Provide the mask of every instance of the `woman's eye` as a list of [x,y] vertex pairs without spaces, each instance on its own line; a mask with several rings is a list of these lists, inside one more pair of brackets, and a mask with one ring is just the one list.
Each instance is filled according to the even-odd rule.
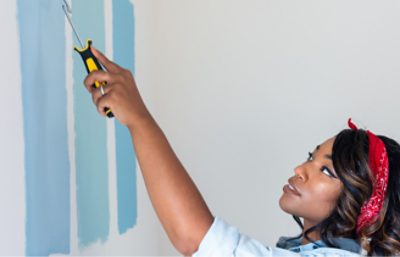
[[307,161],[311,161],[313,158],[312,153],[310,152],[308,152],[308,156]]
[[330,177],[335,177],[331,171],[325,166],[324,165],[321,169],[321,173],[322,172],[326,175]]

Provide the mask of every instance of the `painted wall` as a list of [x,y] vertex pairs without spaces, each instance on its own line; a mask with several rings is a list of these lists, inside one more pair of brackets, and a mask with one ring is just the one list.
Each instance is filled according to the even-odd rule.
[[[345,127],[347,118],[351,116],[372,130],[400,140],[400,124],[395,115],[400,106],[398,101],[400,76],[399,61],[400,33],[398,29],[400,5],[397,1],[350,1],[340,0],[332,2],[311,1],[216,1],[206,0],[198,2],[180,0],[158,1],[133,0],[135,13],[135,65],[136,80],[146,102],[184,164],[196,182],[213,212],[239,227],[243,232],[272,246],[280,235],[295,235],[299,230],[290,217],[279,210],[278,201],[282,186],[293,172],[293,168],[307,157],[307,153],[324,140]],[[0,159],[4,167],[0,198],[4,208],[0,215],[0,229],[1,254],[24,255],[26,228],[25,148],[23,122],[20,36],[16,17],[18,1],[1,1],[0,6],[0,32],[8,38],[0,42],[0,74],[3,80],[0,97],[4,112],[2,117]],[[121,236],[118,231],[116,173],[109,172],[108,189],[110,217],[109,236],[106,241],[93,243],[83,249],[79,248],[77,215],[75,173],[70,172],[71,224],[70,255],[97,255],[175,255],[152,210],[140,176],[137,180],[137,221],[135,227]],[[73,52],[67,45],[73,42],[66,26],[66,75],[66,95],[73,96]],[[111,26],[112,22],[105,22],[104,48],[109,56],[113,55]],[[116,162],[112,142],[107,142],[108,165]],[[67,121],[73,120],[73,100],[67,97]],[[113,126],[106,122],[107,135],[113,134]],[[112,1],[104,0],[105,10],[111,10]],[[111,19],[112,12],[105,11],[104,20]],[[75,127],[68,123],[68,134]],[[69,137],[69,146],[75,141]]]
[[[144,189],[143,181],[136,181],[138,170],[128,130],[113,120],[105,120],[98,115],[82,82],[86,73],[79,55],[72,51],[73,42],[72,32],[61,9],[62,1],[43,0],[37,1],[16,0],[1,2],[1,33],[10,39],[1,43],[1,75],[5,80],[1,101],[7,110],[1,128],[1,160],[4,172],[1,184],[1,202],[3,206],[0,221],[2,229],[0,233],[0,255],[50,255],[54,254],[73,255],[155,255],[159,253],[157,240],[160,229]],[[117,1],[105,0],[101,1],[72,1],[74,23],[83,37],[90,37],[98,48],[135,74],[135,6],[128,0]]]

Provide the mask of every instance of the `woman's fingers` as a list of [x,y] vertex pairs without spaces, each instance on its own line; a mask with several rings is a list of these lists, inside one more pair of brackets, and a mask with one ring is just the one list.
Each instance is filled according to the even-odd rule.
[[92,72],[85,78],[84,83],[85,86],[90,93],[91,91],[95,89],[93,86],[97,80],[99,83],[104,82],[111,84],[114,83],[116,79],[115,78],[113,75],[108,72],[102,71],[98,70],[100,71],[94,71]]
[[96,104],[97,109],[99,113],[103,116],[106,116],[105,109],[106,107],[111,109],[112,111],[112,108],[110,108],[111,100],[111,94],[106,94],[97,99]]
[[95,56],[106,69],[108,71],[112,72],[116,72],[121,69],[121,67],[108,59],[108,58],[94,47],[92,46],[91,48],[93,53]]
[[[105,116],[104,108],[107,107],[111,109],[115,118],[119,120],[122,125],[132,126],[135,124],[135,120],[146,115],[149,115],[139,93],[133,76],[129,70],[125,69],[110,61],[102,54],[94,48],[93,53],[108,71],[96,71],[92,72],[85,78],[84,83],[86,88],[92,95],[92,99],[101,115]],[[106,82],[108,83],[103,87],[104,94],[103,96],[100,90],[93,88],[93,85],[97,80],[99,83]]]
[[100,98],[111,92],[112,85],[111,84],[107,84],[102,86],[100,87],[102,88],[97,88],[92,90],[91,95],[92,93],[92,99],[93,103],[97,106],[97,104]]

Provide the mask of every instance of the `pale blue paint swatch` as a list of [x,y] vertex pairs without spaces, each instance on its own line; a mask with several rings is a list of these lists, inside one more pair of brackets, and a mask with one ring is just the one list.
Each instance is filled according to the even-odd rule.
[[70,248],[70,167],[68,151],[65,69],[65,39],[64,18],[61,7],[60,2],[52,0],[17,0],[19,29],[21,45],[22,94],[25,149],[26,196],[26,256],[44,256],[55,253],[69,254]]
[[[96,241],[106,242],[109,234],[109,222],[110,218],[109,209],[108,178],[107,142],[106,121],[97,111],[95,106],[92,101],[91,96],[83,85],[83,81],[87,74],[83,61],[78,53],[74,51],[73,56],[73,94],[74,98],[76,166],[77,204],[78,238],[78,243],[80,248],[87,246]],[[104,51],[105,45],[104,0],[73,0],[72,3],[74,24],[81,36],[83,40],[92,39],[95,47],[101,51]]]
[[[130,228],[133,228],[136,223],[137,215],[136,171],[136,159],[129,130],[117,121],[115,123],[116,150],[117,180],[118,212],[118,227],[120,235],[125,232]],[[120,65],[134,72],[134,20],[134,11],[133,6],[129,0],[113,0],[113,47],[114,61]]]

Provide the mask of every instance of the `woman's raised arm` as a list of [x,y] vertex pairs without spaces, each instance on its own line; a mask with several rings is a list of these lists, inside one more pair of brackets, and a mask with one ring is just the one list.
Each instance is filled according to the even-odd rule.
[[[117,119],[129,128],[137,157],[150,198],[158,216],[171,241],[178,251],[186,255],[190,255],[196,251],[201,241],[213,222],[213,217],[201,195],[194,183],[172,149],[166,137],[147,109],[140,95],[132,74],[109,60],[101,53],[93,48],[94,54],[107,71],[99,71],[93,72],[87,76],[84,83],[91,94],[99,112],[105,117],[104,107],[109,107]],[[95,81],[106,81],[108,85],[104,86],[104,96],[99,90],[92,87]]]

